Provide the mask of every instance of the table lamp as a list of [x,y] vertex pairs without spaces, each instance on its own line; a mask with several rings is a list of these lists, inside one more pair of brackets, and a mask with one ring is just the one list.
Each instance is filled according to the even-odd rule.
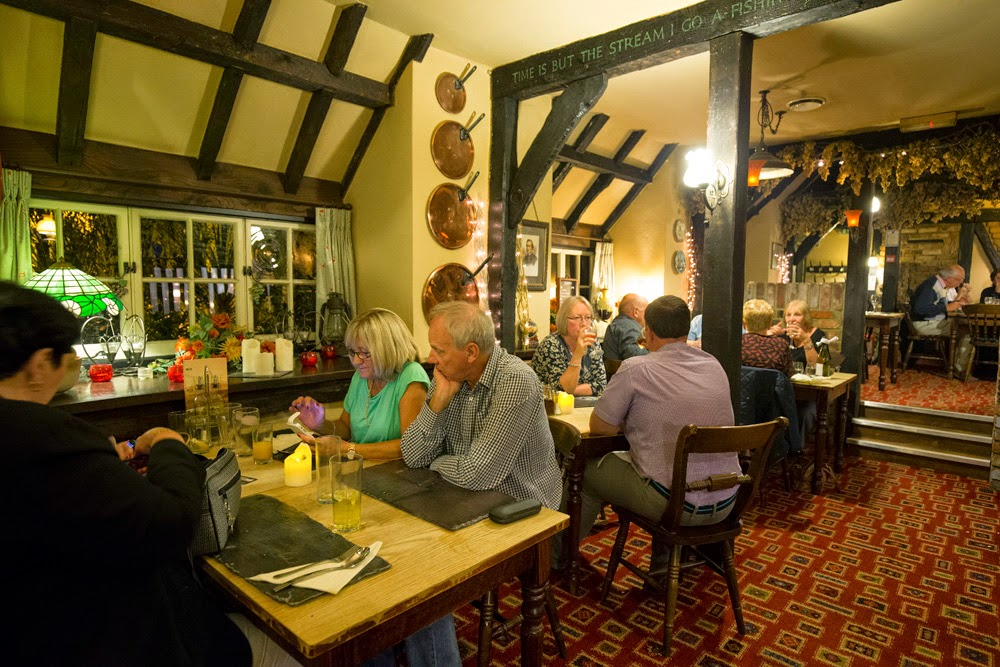
[[123,307],[120,301],[106,284],[61,260],[26,282],[23,286],[45,293],[59,301],[71,312],[78,317],[86,318],[106,311],[111,316],[117,315]]

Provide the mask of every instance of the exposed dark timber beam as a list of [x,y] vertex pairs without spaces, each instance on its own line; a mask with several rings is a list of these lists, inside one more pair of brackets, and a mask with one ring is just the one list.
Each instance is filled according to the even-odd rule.
[[93,59],[97,30],[94,22],[77,19],[72,19],[65,24],[57,113],[58,161],[64,165],[77,165],[81,163],[87,116],[90,85],[93,66]]
[[[783,179],[770,190],[766,195],[754,198],[747,211],[747,220],[749,221],[756,216],[771,202],[775,200],[783,194],[796,180],[796,174]],[[812,175],[796,188],[796,192],[808,186],[819,175],[815,171]]]
[[233,31],[233,36],[238,45],[248,50],[257,42],[262,26],[270,7],[271,0],[244,0],[241,10]]
[[98,32],[221,67],[237,67],[246,74],[302,90],[329,92],[335,99],[370,108],[392,105],[392,97],[386,84],[347,72],[334,77],[323,64],[298,55],[261,44],[255,44],[250,48],[241,47],[231,34],[128,0],[109,2],[102,0],[0,0],[2,4],[63,21],[74,17],[96,23]]
[[219,162],[211,182],[195,179],[192,158],[85,140],[82,164],[77,167],[66,167],[56,162],[56,143],[54,135],[0,126],[0,141],[5,159],[32,173],[33,191],[72,194],[76,200],[111,201],[143,201],[160,204],[176,204],[248,211],[272,211],[287,215],[312,216],[312,209],[318,206],[343,206],[341,188],[338,182],[307,178],[296,195],[287,195],[281,186],[280,173]]
[[969,222],[965,222],[960,225],[958,251],[958,259],[957,263],[963,267],[967,276],[970,275],[975,234],[975,223]]
[[[632,186],[601,226],[601,237],[606,237],[625,211],[634,201],[645,187],[646,183],[637,183]],[[646,173],[652,183],[657,173],[676,148],[676,144],[666,144],[658,153]]]
[[810,233],[794,251],[791,261],[792,264],[798,264],[803,261],[823,236],[816,232]]
[[609,174],[614,177],[633,183],[641,183],[646,184],[650,182],[642,169],[631,165],[617,163],[611,158],[587,152],[581,152],[572,147],[565,146],[559,151],[558,159],[600,174]]
[[[573,143],[573,148],[580,152],[584,152],[589,146],[606,123],[609,118],[606,114],[598,113],[592,116],[584,128]],[[573,164],[568,162],[560,162],[556,167],[553,173],[553,191],[559,187],[573,166]]]
[[199,152],[199,156],[196,163],[196,175],[201,180],[210,180],[212,176],[221,147],[243,78],[243,73],[235,68],[226,68],[222,74]]
[[500,290],[493,290],[488,294],[489,306],[500,343],[507,351],[514,351],[516,341],[516,290],[518,275],[516,256],[516,225],[508,224],[508,197],[517,168],[517,133],[518,105],[515,99],[493,97],[490,112],[491,138],[487,250],[494,258],[488,266],[489,284],[502,286]]
[[[588,188],[574,207],[565,223],[567,231],[571,232],[589,206],[614,180],[614,176],[606,173],[600,173]],[[613,160],[616,164],[621,164],[645,133],[645,130],[636,130],[631,132],[616,153]]]
[[[353,180],[360,165],[383,119],[387,109],[383,107],[374,110],[364,131],[357,147],[346,169],[342,182],[342,190],[345,194]],[[422,34],[410,38],[391,76],[388,85],[392,96],[407,65],[412,61],[421,62],[433,40],[433,34]]]
[[571,82],[603,72],[612,77],[704,52],[711,40],[724,35],[741,32],[760,38],[803,26],[849,15],[899,0],[783,0],[767,1],[707,0],[700,3],[525,58],[495,69],[492,74],[492,94],[496,97],[529,98],[556,91]]
[[338,18],[333,37],[324,62],[331,74],[338,75],[343,71],[355,42],[368,7],[359,3],[347,6],[341,12]]
[[552,108],[539,132],[528,149],[513,179],[507,203],[508,211],[507,225],[511,230],[518,225],[549,169],[575,127],[600,98],[607,86],[607,77],[601,73],[592,77],[570,84],[562,94],[553,101]]
[[976,223],[974,230],[975,236],[979,241],[991,265],[991,270],[1000,268],[1000,256],[988,231],[982,223]]

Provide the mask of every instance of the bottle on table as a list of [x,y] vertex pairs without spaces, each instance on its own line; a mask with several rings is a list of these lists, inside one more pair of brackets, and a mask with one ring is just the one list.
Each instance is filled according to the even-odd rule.
[[833,369],[831,365],[831,356],[828,343],[820,343],[817,347],[818,358],[817,356],[815,375],[828,377],[833,375]]

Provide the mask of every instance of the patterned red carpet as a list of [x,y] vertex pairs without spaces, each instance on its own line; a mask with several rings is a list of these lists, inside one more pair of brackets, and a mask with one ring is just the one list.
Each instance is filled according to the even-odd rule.
[[861,399],[867,401],[972,414],[987,415],[993,414],[995,383],[971,378],[965,382],[958,379],[949,379],[924,371],[913,369],[897,375],[897,383],[894,385],[887,380],[885,391],[878,391],[878,366],[869,366],[869,380],[862,386]]
[[[783,491],[776,477],[770,480],[766,508],[752,507],[745,520],[746,530],[737,543],[737,563],[748,635],[737,634],[724,580],[706,569],[691,570],[682,581],[671,664],[716,667],[732,665],[830,665],[923,667],[927,666],[1000,665],[1000,621],[998,617],[1000,566],[997,539],[1000,517],[996,495],[982,481],[876,461],[850,459],[841,476],[841,492],[828,485],[824,495]],[[639,579],[620,567],[607,608],[599,603],[600,586],[617,525],[613,524],[583,542],[592,569],[586,570],[579,597],[555,587],[569,655],[567,662],[558,658],[546,623],[546,664],[586,667],[665,664],[657,652],[662,631],[662,605],[642,591]],[[455,613],[464,667],[475,666],[478,611],[468,605]],[[519,643],[516,631],[509,640],[494,637],[492,666],[519,664]],[[508,617],[519,610],[518,587],[509,584],[501,590],[501,613]],[[626,551],[649,552],[649,537],[634,527]]]

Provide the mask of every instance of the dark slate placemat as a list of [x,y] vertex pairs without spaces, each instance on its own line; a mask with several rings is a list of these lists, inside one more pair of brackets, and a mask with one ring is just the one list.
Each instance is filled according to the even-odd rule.
[[492,508],[516,501],[513,497],[495,490],[478,491],[461,488],[445,480],[436,472],[428,469],[407,467],[403,461],[399,460],[364,468],[362,488],[364,493],[448,530],[456,530],[473,524],[487,517]]
[[[334,557],[354,544],[296,509],[270,496],[261,494],[242,498],[239,513],[234,530],[225,547],[216,557],[237,574],[248,579],[259,574]],[[277,593],[273,590],[277,585],[259,581],[249,582],[274,600],[295,606],[324,594],[320,591],[292,586]],[[348,586],[390,568],[391,564],[377,556],[351,580]]]

